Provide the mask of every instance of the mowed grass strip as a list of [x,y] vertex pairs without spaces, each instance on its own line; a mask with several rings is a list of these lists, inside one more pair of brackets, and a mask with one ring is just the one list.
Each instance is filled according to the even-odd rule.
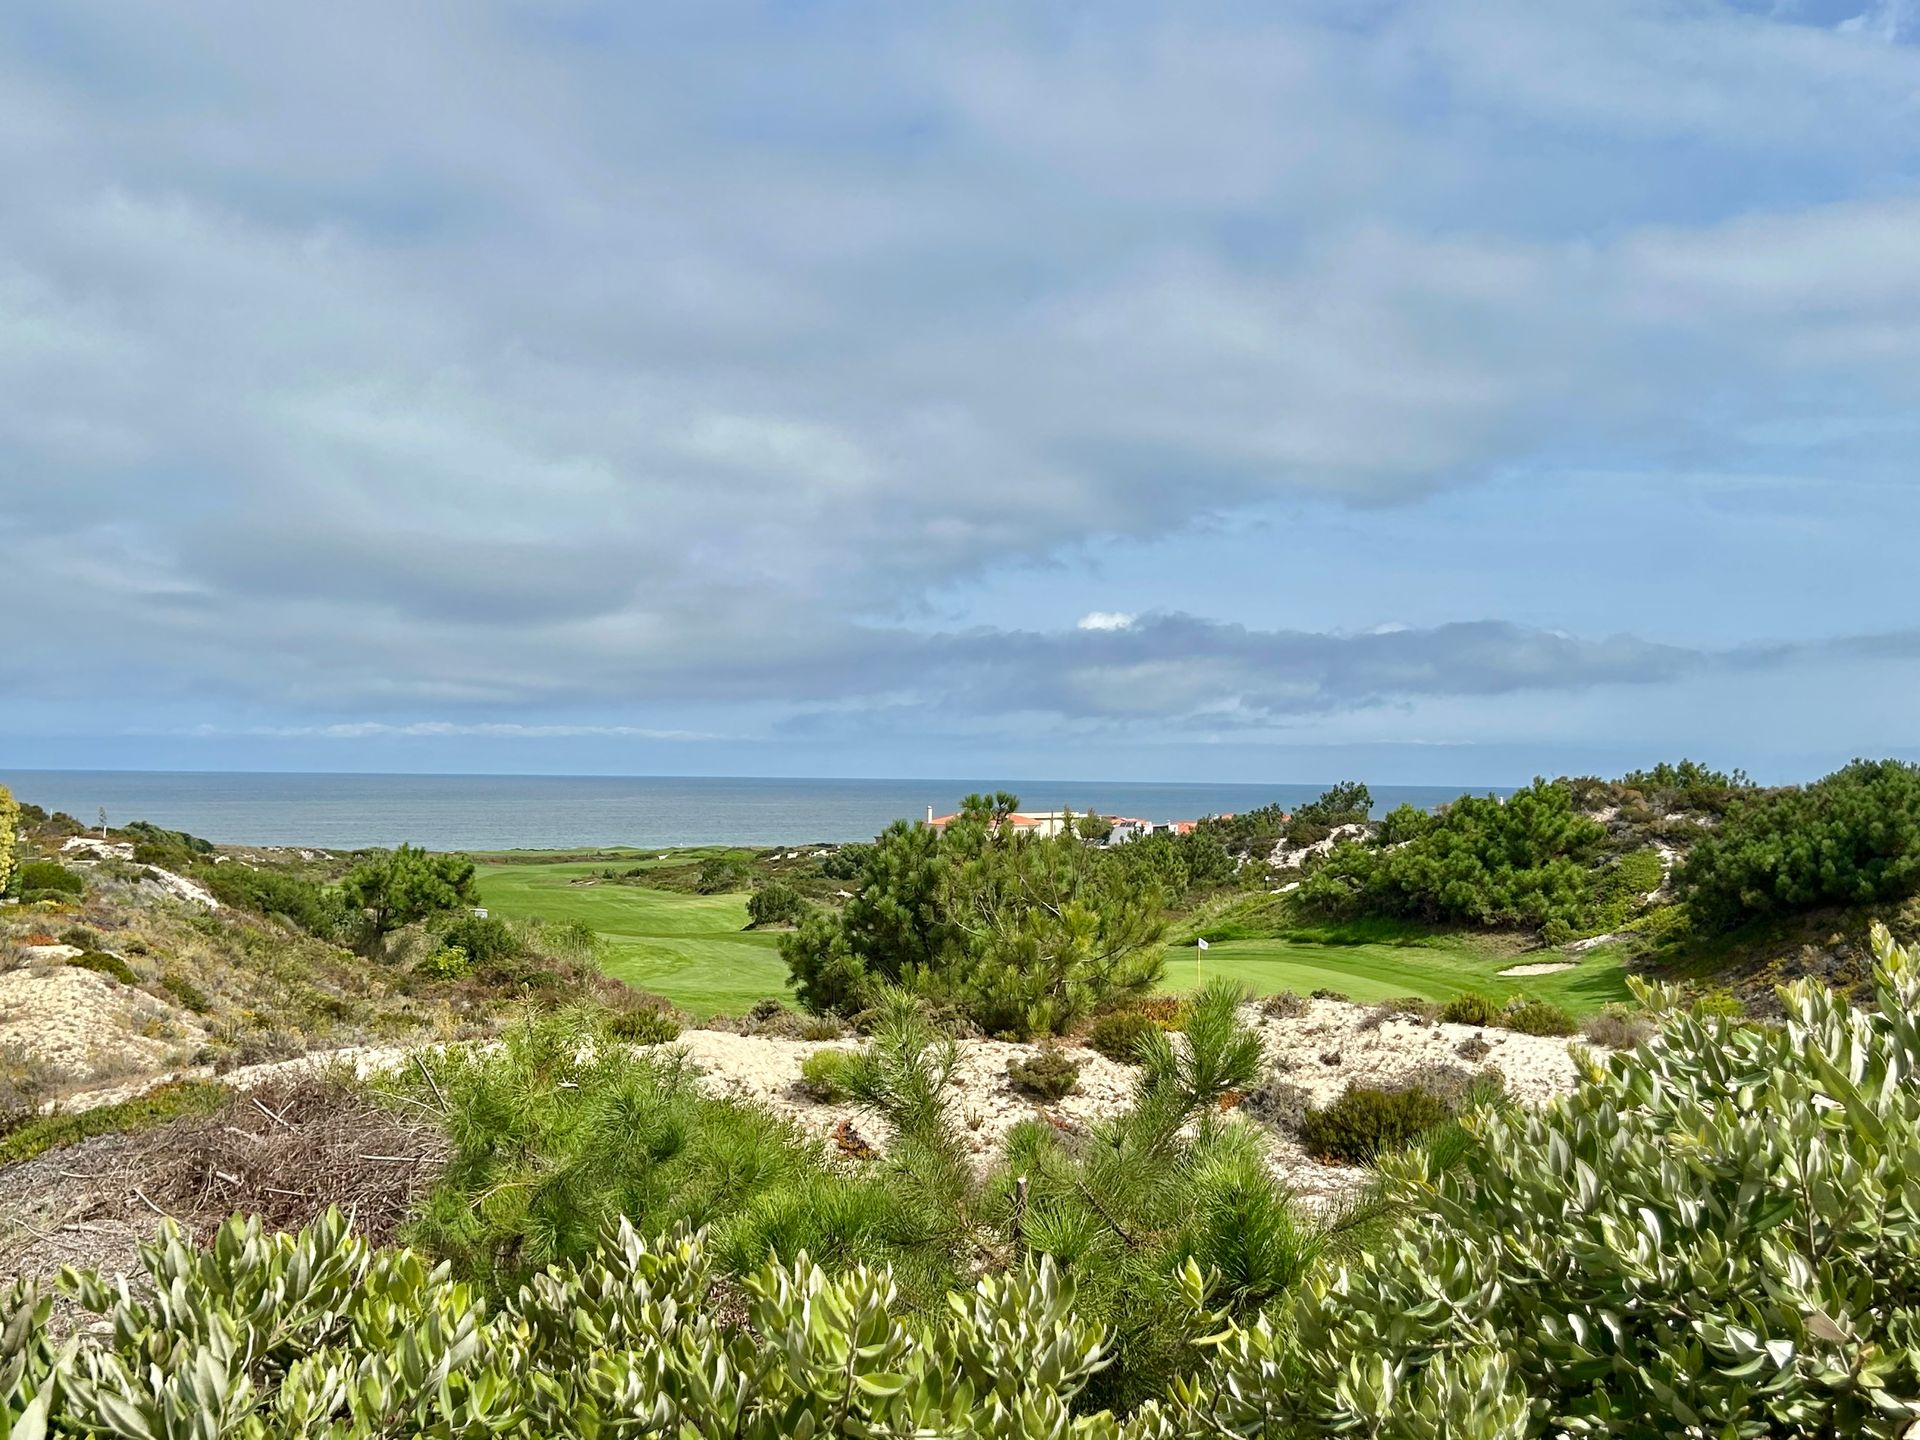
[[[785,967],[778,955],[776,934],[747,931],[746,894],[692,895],[596,880],[603,863],[561,863],[482,864],[476,873],[483,905],[501,916],[585,923],[607,942],[606,971],[631,984],[662,995],[702,1019],[716,1012],[737,1013],[761,998],[790,995]],[[594,885],[572,883],[595,878]]]
[[1520,993],[1559,1004],[1575,1015],[1589,1014],[1609,1003],[1629,1000],[1623,967],[1608,946],[1581,955],[1575,968],[1550,974],[1502,978],[1497,972],[1514,964],[1549,962],[1565,958],[1552,951],[1516,954],[1494,950],[1467,937],[1428,939],[1418,944],[1331,944],[1282,938],[1215,940],[1204,953],[1190,944],[1168,947],[1163,991],[1185,991],[1218,976],[1239,981],[1259,995],[1289,990],[1307,996],[1318,988],[1340,992],[1361,1003],[1414,995],[1441,1002],[1469,990],[1501,999]]

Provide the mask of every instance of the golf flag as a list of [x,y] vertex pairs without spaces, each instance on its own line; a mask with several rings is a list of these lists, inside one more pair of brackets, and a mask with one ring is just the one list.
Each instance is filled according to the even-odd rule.
[[1208,941],[1204,938],[1199,938],[1197,941],[1197,947],[1201,950],[1207,950],[1209,947]]

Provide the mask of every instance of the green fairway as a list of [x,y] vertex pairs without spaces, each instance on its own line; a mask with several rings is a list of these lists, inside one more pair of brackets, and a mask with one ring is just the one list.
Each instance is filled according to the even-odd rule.
[[[740,1012],[762,997],[791,995],[775,934],[748,931],[744,893],[704,896],[611,883],[573,884],[596,876],[607,861],[529,861],[480,865],[478,875],[482,902],[501,916],[584,922],[607,941],[606,970],[636,986],[661,994],[696,1016]],[[1519,954],[1469,935],[1438,935],[1395,944],[1392,937],[1352,944],[1270,937],[1214,940],[1204,955],[1187,942],[1168,946],[1163,990],[1184,991],[1219,975],[1240,981],[1258,994],[1333,990],[1362,1002],[1414,995],[1441,1001],[1471,989],[1500,998],[1521,992],[1557,1003],[1580,1015],[1628,998],[1621,964],[1605,947],[1583,956],[1575,969],[1553,974],[1501,979],[1496,972],[1517,962],[1553,959],[1555,954]],[[624,857],[618,869],[637,863]]]
[[1422,944],[1331,944],[1273,938],[1216,941],[1203,953],[1191,945],[1169,947],[1163,990],[1183,991],[1218,975],[1240,981],[1260,995],[1288,990],[1307,996],[1317,989],[1337,991],[1362,1002],[1414,995],[1441,1001],[1472,989],[1500,999],[1519,992],[1562,1005],[1576,1015],[1590,1013],[1610,1002],[1628,1000],[1623,967],[1604,946],[1581,957],[1576,968],[1553,974],[1500,978],[1496,972],[1516,963],[1557,958],[1553,952],[1517,956],[1477,944],[1471,937],[1445,937]]
[[765,996],[788,996],[787,977],[774,934],[746,931],[746,894],[707,896],[660,891],[627,884],[576,885],[571,882],[595,876],[603,863],[554,863],[482,864],[477,872],[482,903],[504,917],[538,917],[555,922],[583,921],[607,941],[606,971],[636,986],[662,995],[702,1018],[718,1011],[739,1012]]

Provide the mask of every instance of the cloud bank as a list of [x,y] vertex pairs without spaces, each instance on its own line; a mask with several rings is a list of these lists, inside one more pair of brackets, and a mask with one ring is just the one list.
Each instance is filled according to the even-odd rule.
[[[1223,726],[1468,697],[1656,686],[1733,663],[1687,633],[1571,637],[1461,603],[1447,622],[1389,628],[1356,583],[1349,632],[1287,627],[1285,565],[1239,617],[1169,614],[1151,573],[1087,576],[1076,557],[1088,543],[1174,544],[1268,507],[1413,508],[1515,474],[1535,477],[1540,544],[1579,550],[1553,508],[1597,466],[1776,469],[1800,485],[1884,482],[1920,411],[1920,54],[1907,8],[1616,3],[1214,7],[1202,15],[1126,3],[1083,15],[1015,5],[783,8],[727,1],[693,6],[346,4],[307,14],[257,6],[27,5],[0,17],[0,543],[35,616],[0,653],[0,683],[38,706],[10,732],[31,735],[115,693],[129,721],[308,732],[362,724],[413,737],[573,725],[637,738],[762,733],[859,708],[883,725],[944,708],[1149,728],[1206,715]],[[1058,615],[985,628],[940,612],[937,597],[1024,567],[1058,567]],[[1836,607],[1817,629],[1859,635],[1920,621],[1920,614],[1850,617]],[[1768,651],[1780,671],[1809,658],[1798,642]]]

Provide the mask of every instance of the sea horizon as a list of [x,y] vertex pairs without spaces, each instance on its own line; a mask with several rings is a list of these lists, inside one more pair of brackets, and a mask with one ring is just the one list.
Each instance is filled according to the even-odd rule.
[[[869,839],[894,820],[953,810],[967,794],[1011,790],[1025,808],[1133,815],[1158,821],[1192,819],[1276,803],[1291,808],[1313,798],[1334,781],[1224,782],[936,777],[679,776],[307,771],[0,770],[0,779],[19,799],[93,823],[104,807],[110,825],[142,820],[224,844],[352,849],[410,843],[438,850],[557,850],[595,846],[649,849],[678,846],[837,843]],[[1376,815],[1408,802],[1425,809],[1464,794],[1511,794],[1516,786],[1373,785]]]

